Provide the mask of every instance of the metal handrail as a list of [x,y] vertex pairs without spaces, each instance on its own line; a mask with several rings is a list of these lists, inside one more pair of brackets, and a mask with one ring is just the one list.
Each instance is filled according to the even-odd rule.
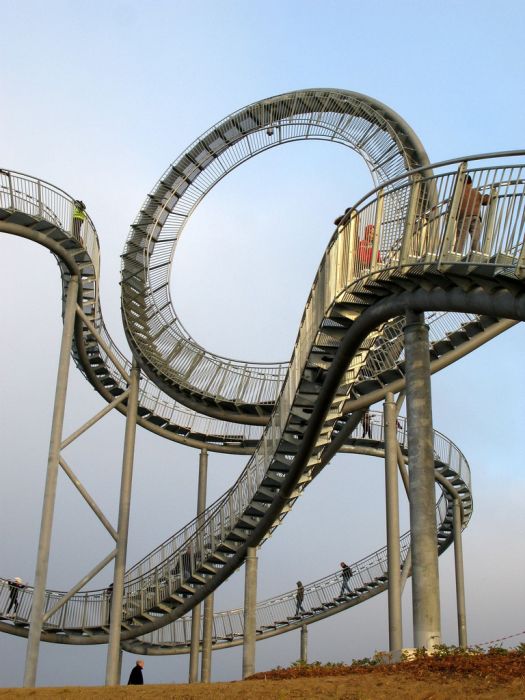
[[[207,351],[191,337],[182,324],[171,303],[169,284],[171,265],[176,244],[190,215],[210,190],[237,166],[261,152],[290,141],[318,139],[342,144],[362,153],[375,182],[384,181],[417,165],[428,165],[428,159],[421,144],[408,125],[387,107],[366,96],[342,90],[314,89],[284,94],[249,105],[215,125],[187,148],[169,167],[157,183],[134,221],[122,259],[122,295],[125,326],[132,345],[167,383],[207,398],[228,400],[237,405],[275,403],[289,363],[256,363],[233,360]],[[208,390],[209,377],[216,377],[220,392]],[[138,291],[141,295],[141,309],[134,304]],[[200,369],[198,374],[192,371],[194,359]]]
[[[354,261],[342,260],[337,254],[337,248],[342,245],[350,227],[344,225],[324,257],[312,289],[302,321],[289,372],[279,402],[257,450],[234,486],[215,504],[206,510],[203,517],[204,525],[200,528],[198,537],[193,525],[175,535],[172,541],[172,558],[181,557],[184,551],[192,548],[192,544],[205,541],[214,542],[217,533],[227,532],[246,508],[272,461],[273,455],[286,424],[284,417],[288,415],[303,369],[296,372],[292,370],[296,362],[300,368],[305,368],[307,358],[328,307],[332,303],[332,299],[346,293],[349,280],[361,278],[370,274],[364,275],[364,269],[358,269],[359,274],[354,276]],[[341,282],[338,289],[332,290],[333,296],[329,296],[327,288],[336,275],[334,265],[337,260],[342,261],[343,272],[341,276],[341,264],[336,268]],[[152,572],[167,562],[159,563],[155,555],[150,561]],[[359,213],[368,212],[375,206],[376,202],[366,204]],[[444,180],[449,183],[448,174],[436,176],[437,184]],[[419,225],[417,221],[413,229],[408,229],[406,235],[412,237]],[[498,175],[499,168],[487,168],[485,172]],[[450,189],[437,188],[437,192],[444,192],[448,201]],[[435,245],[442,248],[442,238],[434,237]],[[507,239],[500,236],[497,240],[501,240],[506,251],[508,245]],[[205,559],[206,551],[199,551],[197,559]],[[130,584],[134,573],[134,568],[127,573]],[[142,573],[149,566],[145,561],[141,561]],[[326,280],[329,284],[319,285],[319,280]],[[234,511],[231,507],[231,503],[238,503]],[[488,264],[498,268],[498,262]],[[191,538],[187,538],[190,530],[193,530]],[[512,179],[506,172],[506,180]],[[401,266],[397,263],[396,270]]]
[[[480,240],[481,252],[454,251],[457,218],[450,202],[457,201],[458,183],[468,170],[463,166],[456,172],[448,170],[395,188],[392,192],[397,213],[400,201],[406,202],[405,217],[393,217],[388,192],[381,195],[384,199],[381,218],[377,216],[378,199],[366,200],[338,230],[325,254],[313,285],[301,323],[289,370],[278,402],[256,450],[234,486],[204,513],[200,528],[194,520],[166,543],[162,559],[157,550],[141,563],[140,573],[135,566],[127,573],[126,600],[135,601],[135,610],[151,610],[171,593],[188,573],[195,571],[209,554],[226,538],[248,506],[272,464],[284,434],[297,392],[308,365],[310,354],[335,304],[351,302],[353,293],[372,277],[410,269],[416,266],[422,271],[427,266],[445,272],[451,264],[456,275],[474,265],[483,267],[485,274],[509,276],[518,281],[522,277],[523,243],[523,166],[498,165],[475,169],[472,173],[475,187],[494,192],[504,188],[483,220]],[[348,245],[360,239],[369,221],[375,222],[379,253],[386,257],[372,262],[375,269],[366,268],[355,256],[347,257]],[[355,354],[348,373],[348,392],[359,378],[374,350],[367,338]],[[60,613],[61,624],[70,619],[68,610],[75,609],[78,599],[72,598]],[[399,252],[387,258],[386,253],[393,247]],[[415,191],[418,195],[415,206],[409,205]],[[291,506],[298,495],[292,494],[288,502]],[[100,592],[94,592],[93,605]],[[277,520],[266,533],[277,526]],[[87,605],[83,595],[82,604]]]
[[[159,546],[155,551],[162,560],[156,568],[126,586],[123,617],[135,616],[151,608],[157,596],[166,594],[166,590],[175,590],[182,582],[185,567],[187,573],[194,570],[194,562],[183,557],[175,558],[166,555],[169,541]],[[76,594],[44,624],[46,630],[71,630],[101,627],[107,623],[110,607],[108,590],[100,589]],[[461,496],[465,504],[462,528],[467,526],[472,513],[472,501],[470,491],[470,468],[464,456],[455,444],[438,431],[434,431],[434,448],[436,468],[444,464],[454,472],[446,478],[453,480],[459,479],[465,490]],[[386,546],[353,563],[352,587],[355,588],[386,574]],[[314,596],[320,597],[325,601],[332,601],[336,596],[332,594],[336,587],[342,585],[336,571],[305,586],[305,603],[315,603]],[[260,627],[262,611],[277,607],[271,616],[274,621],[280,619],[277,610],[281,610],[284,603],[289,614],[293,605],[294,592],[290,591],[260,602],[257,606],[257,622]],[[360,436],[361,426],[356,427],[347,442],[358,440],[362,443],[384,443],[384,431],[383,416],[382,412],[371,412],[371,436],[365,439]],[[28,586],[19,593],[19,607],[16,618],[18,624],[29,618],[33,588]],[[449,514],[447,504],[451,502],[449,494],[443,491],[436,505],[436,515],[438,532]],[[0,578],[0,616],[9,606],[9,582]],[[45,611],[52,609],[67,593],[60,591],[47,591]],[[400,416],[397,431],[397,436],[402,449],[406,450],[407,440],[406,419]],[[410,532],[401,535],[400,544],[402,553],[406,554],[410,541]],[[222,615],[234,617],[238,610],[215,613],[219,619]],[[165,638],[166,633],[156,632],[151,635],[151,639]],[[440,545],[440,552],[450,544],[450,539]],[[171,630],[181,630],[176,624]],[[168,567],[174,570],[167,575]],[[179,644],[177,636],[173,643]],[[181,532],[187,531],[188,525]]]

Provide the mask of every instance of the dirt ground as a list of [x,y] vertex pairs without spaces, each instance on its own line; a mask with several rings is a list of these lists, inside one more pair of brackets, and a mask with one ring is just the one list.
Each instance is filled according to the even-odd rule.
[[123,698],[136,698],[186,700],[262,700],[279,700],[315,698],[345,700],[449,700],[462,700],[472,698],[479,700],[523,700],[525,696],[525,655],[509,654],[490,657],[449,657],[442,659],[423,659],[396,665],[386,665],[371,667],[352,667],[338,666],[329,668],[312,666],[260,673],[246,681],[200,685],[162,685],[128,686],[112,688],[98,687],[77,687],[26,689],[0,689],[0,698],[18,698],[33,697],[39,700],[74,698],[81,700]]

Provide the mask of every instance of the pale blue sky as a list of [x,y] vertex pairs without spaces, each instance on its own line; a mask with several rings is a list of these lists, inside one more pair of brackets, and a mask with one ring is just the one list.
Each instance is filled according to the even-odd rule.
[[[110,332],[125,349],[119,309],[119,259],[129,227],[149,190],[171,161],[213,123],[248,103],[289,90],[311,87],[338,87],[370,95],[396,110],[419,135],[432,161],[472,154],[524,147],[523,38],[525,7],[522,2],[393,2],[292,1],[240,2],[30,1],[0,0],[3,34],[0,80],[0,166],[39,176],[84,200],[99,232],[102,254],[102,307]],[[372,183],[357,156],[339,146],[299,143],[263,154],[220,183],[191,219],[177,252],[172,289],[183,322],[200,343],[217,352],[245,359],[280,360],[289,357],[306,297],[336,215],[367,192]],[[523,630],[523,458],[520,438],[525,415],[522,352],[525,335],[521,325],[433,379],[435,427],[454,439],[472,465],[475,510],[464,539],[470,642],[478,643]],[[0,241],[1,316],[3,329],[0,437],[3,486],[0,497],[3,538],[0,576],[33,579],[55,373],[61,324],[59,274],[53,258],[33,244],[4,237]],[[267,597],[334,570],[340,560],[355,560],[385,544],[381,462],[339,456],[306,493],[260,554],[260,597]],[[129,551],[129,561],[134,562],[193,516],[198,455],[139,430]],[[64,479],[60,482],[49,586],[67,589],[108,551],[104,533]],[[349,661],[387,647],[386,597],[381,597],[310,628],[311,659]],[[103,507],[115,518],[121,448],[114,436],[124,429],[121,416],[112,416],[71,450],[70,461]],[[39,684],[102,684],[105,677],[105,649],[42,645]],[[66,423],[72,429],[100,408],[102,401],[73,368]],[[294,661],[300,653],[297,632],[257,644],[257,670]],[[0,686],[21,684],[26,640],[2,636]],[[451,550],[441,560],[443,635],[446,642],[457,642]],[[186,681],[187,657],[146,658],[146,682]],[[211,455],[209,496],[213,500],[231,484],[244,460]],[[214,680],[240,677],[241,649],[214,655]],[[217,609],[242,605],[242,571],[216,594]],[[410,643],[410,597],[406,593],[405,636]],[[134,660],[125,654],[124,676]],[[97,580],[107,585],[109,570]]]

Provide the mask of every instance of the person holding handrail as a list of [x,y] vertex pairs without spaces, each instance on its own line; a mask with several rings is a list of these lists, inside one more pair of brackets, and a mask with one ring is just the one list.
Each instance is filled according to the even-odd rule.
[[296,600],[296,609],[295,616],[299,616],[300,614],[305,612],[303,605],[304,597],[304,587],[301,581],[297,581]]
[[349,216],[349,212],[351,212],[351,206],[350,208],[346,208],[344,214],[343,214],[339,216],[334,220],[334,224],[339,227],[339,226],[343,225],[348,222]]
[[86,207],[84,203],[80,200],[75,200],[73,204],[73,235],[77,240],[81,240],[81,230],[84,222],[87,216],[86,211]]
[[341,570],[342,581],[341,590],[339,595],[342,596],[346,592],[350,593],[352,592],[349,585],[349,582],[353,574],[351,567],[344,562],[340,562]]
[[489,204],[490,198],[488,194],[482,195],[478,188],[473,187],[471,175],[467,175],[458,209],[457,230],[456,239],[454,245],[454,252],[462,253],[468,232],[471,237],[471,250],[474,252],[480,252],[480,247],[481,225],[482,220],[481,213],[481,207]]
[[372,418],[369,410],[367,409],[364,413],[362,419],[362,438],[368,438],[372,439]]
[[[26,587],[21,578],[17,577],[15,579],[8,582],[10,587],[9,600],[9,605],[6,611],[6,617],[16,617],[19,606],[19,602],[18,598],[20,591]],[[11,613],[11,611],[14,607],[14,613]]]

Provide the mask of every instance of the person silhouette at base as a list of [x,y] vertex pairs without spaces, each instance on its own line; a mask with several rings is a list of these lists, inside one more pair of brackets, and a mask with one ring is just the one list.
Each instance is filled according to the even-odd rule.
[[140,685],[144,684],[142,670],[144,667],[144,661],[140,658],[136,663],[135,667],[133,668],[129,676],[128,685]]

